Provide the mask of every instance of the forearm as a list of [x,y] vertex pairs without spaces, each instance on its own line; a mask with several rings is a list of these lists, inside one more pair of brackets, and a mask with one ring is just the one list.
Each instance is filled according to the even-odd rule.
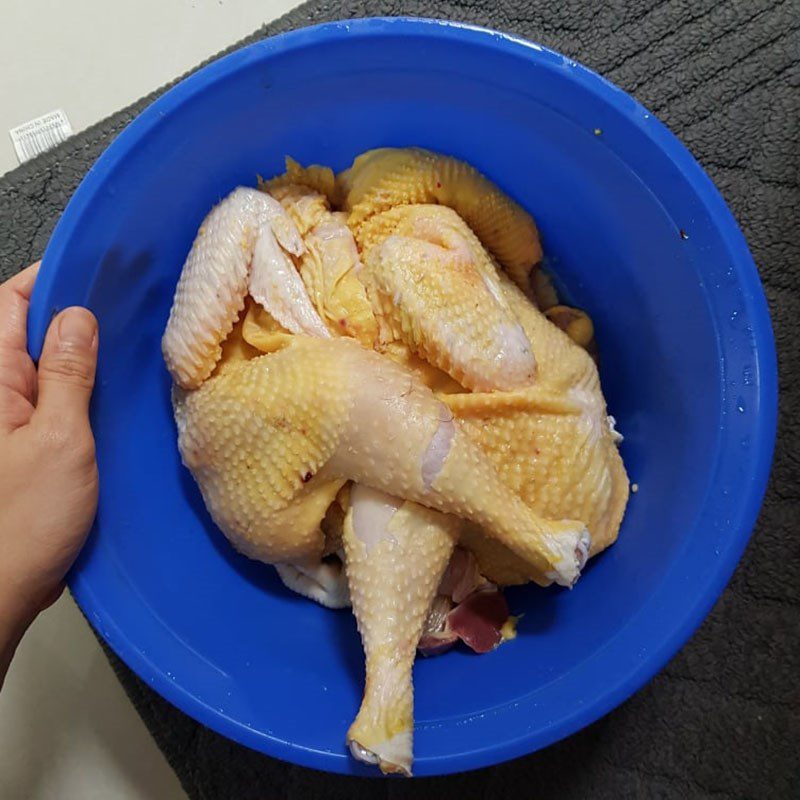
[[21,639],[22,633],[15,630],[7,632],[0,632],[0,690],[2,690],[8,669],[17,647]]

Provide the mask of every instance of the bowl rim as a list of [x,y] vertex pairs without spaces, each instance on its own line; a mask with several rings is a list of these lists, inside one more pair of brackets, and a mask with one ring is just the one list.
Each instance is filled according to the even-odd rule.
[[[496,764],[548,746],[604,716],[648,682],[687,641],[712,608],[732,574],[748,542],[762,503],[770,471],[777,424],[777,367],[774,339],[766,300],[757,270],[742,234],[716,187],[685,147],[651,112],[610,81],[555,51],[516,36],[458,22],[407,17],[375,18],[331,22],[286,32],[238,49],[190,74],[152,103],[122,130],[84,177],[57,225],[47,247],[32,298],[28,324],[31,355],[38,357],[51,315],[53,292],[81,304],[81,288],[67,284],[65,270],[58,271],[82,216],[106,178],[140,141],[172,112],[209,85],[274,55],[309,48],[345,37],[406,36],[437,38],[491,48],[563,72],[564,63],[570,63],[570,77],[635,125],[668,156],[700,199],[728,251],[747,303],[747,313],[753,328],[753,352],[758,374],[758,410],[749,421],[754,446],[741,492],[728,499],[731,507],[730,535],[710,568],[701,574],[696,592],[685,592],[686,575],[677,575],[674,564],[642,606],[614,636],[586,660],[603,664],[621,647],[627,658],[623,669],[618,654],[613,677],[591,701],[537,729],[511,739],[489,741],[480,749],[434,757],[417,754],[414,771],[420,775],[446,774]],[[249,728],[196,698],[157,667],[115,624],[80,571],[68,576],[71,591],[93,628],[128,666],[154,690],[197,721],[242,744],[272,756],[310,767],[349,774],[366,774],[343,750],[339,753],[312,749]],[[547,688],[559,695],[570,673],[566,673]],[[673,594],[664,594],[682,584],[685,590],[677,610]],[[644,624],[661,632],[653,641],[643,634]],[[714,475],[721,470],[718,458]]]

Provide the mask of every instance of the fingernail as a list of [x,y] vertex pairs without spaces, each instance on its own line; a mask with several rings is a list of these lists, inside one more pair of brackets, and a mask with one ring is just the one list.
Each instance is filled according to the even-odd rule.
[[65,310],[60,316],[58,322],[58,333],[59,343],[62,348],[89,349],[93,347],[96,339],[97,323],[92,313],[83,308],[76,307]]

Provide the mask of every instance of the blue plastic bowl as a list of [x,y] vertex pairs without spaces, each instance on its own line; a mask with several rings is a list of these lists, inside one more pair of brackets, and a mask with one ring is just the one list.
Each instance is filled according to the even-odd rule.
[[523,588],[508,592],[513,612],[524,613],[517,640],[484,657],[457,652],[416,664],[416,774],[431,775],[481,767],[539,749],[599,718],[640,687],[678,650],[712,607],[745,547],[765,489],[776,432],[776,372],[774,345],[765,299],[744,239],[715,187],[681,144],[644,108],[610,83],[556,52],[496,33],[448,23],[394,19],[338,23],[297,31],[252,45],[206,67],[165,94],[124,130],[87,175],[52,236],[35,291],[30,322],[32,351],[38,353],[51,314],[70,304],[86,304],[100,317],[102,345],[93,414],[102,484],[94,535],[71,575],[71,591],[100,635],[152,688],[204,724],[258,751],[309,766],[346,773],[366,771],[345,753],[344,734],[359,705],[363,670],[360,644],[351,614],[325,610],[282,589],[272,569],[237,555],[211,522],[191,478],[180,463],[159,342],[181,266],[199,223],[213,203],[237,186],[282,171],[284,154],[341,169],[366,148],[417,145],[453,154],[474,164],[536,216],[550,263],[575,304],[586,308],[596,322],[607,401],[626,437],[622,450],[632,481],[637,482],[618,543],[591,565],[574,591]]

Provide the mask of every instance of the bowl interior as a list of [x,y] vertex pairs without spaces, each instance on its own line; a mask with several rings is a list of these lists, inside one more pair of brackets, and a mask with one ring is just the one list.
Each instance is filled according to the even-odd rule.
[[[667,655],[650,653],[687,622],[671,618],[662,588],[680,579],[706,608],[712,599],[695,560],[744,546],[734,514],[727,527],[704,522],[718,464],[733,435],[739,455],[747,456],[761,433],[745,424],[759,412],[759,365],[753,328],[753,299],[741,290],[742,270],[714,219],[716,208],[658,143],[669,135],[626,96],[562,57],[482,33],[411,23],[382,26],[333,28],[321,36],[305,32],[250,48],[180,86],[126,132],[77,196],[48,249],[44,287],[37,291],[33,334],[39,336],[50,311],[69,302],[86,302],[100,318],[102,338],[98,384],[93,406],[102,484],[96,530],[73,575],[73,588],[93,624],[159,691],[210,726],[272,754],[331,770],[359,771],[346,756],[343,736],[359,705],[363,669],[359,639],[350,612],[329,612],[284,590],[271,569],[236,554],[210,521],[193,481],[180,462],[159,344],[179,271],[202,217],[231,188],[282,171],[283,156],[344,168],[361,151],[381,145],[418,145],[456,155],[477,166],[537,217],[549,263],[573,303],[589,310],[599,335],[604,393],[626,439],[621,450],[632,481],[638,482],[617,544],[590,566],[575,591],[515,589],[508,594],[513,613],[523,613],[517,641],[483,658],[459,652],[416,664],[417,774],[482,765],[545,744],[606,710],[632,689],[631,678],[652,655],[651,673]],[[738,362],[727,360],[728,337],[737,342]]]

